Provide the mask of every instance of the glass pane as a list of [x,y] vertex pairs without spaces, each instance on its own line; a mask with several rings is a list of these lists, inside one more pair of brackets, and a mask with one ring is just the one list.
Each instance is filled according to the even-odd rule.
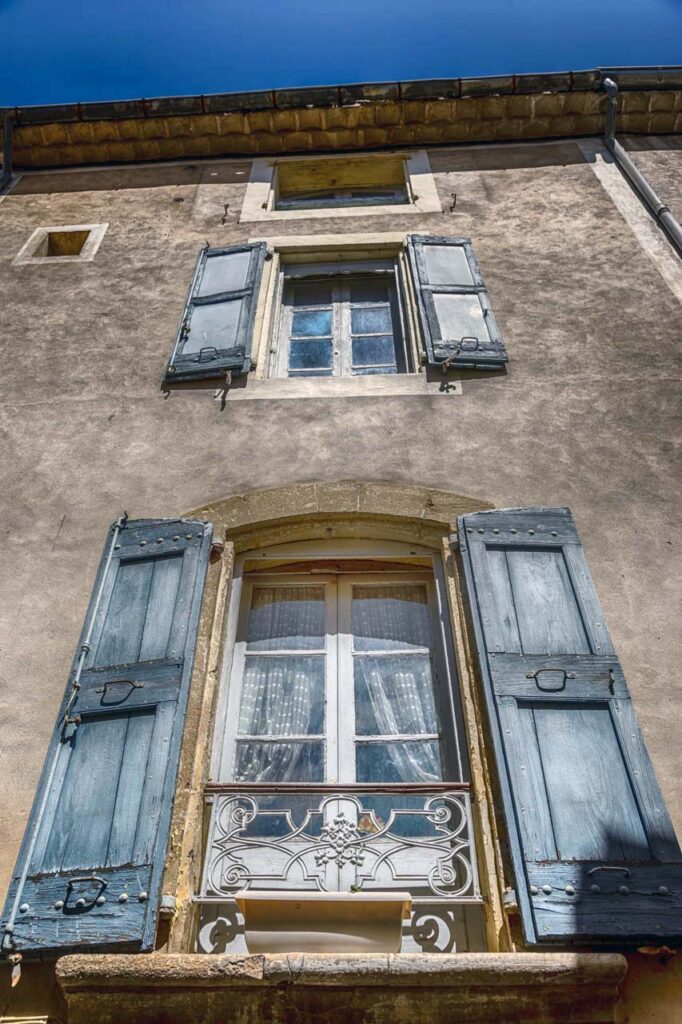
[[397,369],[395,365],[393,366],[352,368],[352,375],[368,375],[391,374],[397,373]]
[[350,292],[351,302],[355,304],[363,302],[380,303],[388,301],[388,284],[386,280],[355,280],[350,283]]
[[427,273],[428,283],[434,285],[442,284],[449,285],[473,285],[474,281],[469,266],[464,248],[460,246],[445,246],[428,244],[423,246],[424,259]]
[[333,365],[332,340],[312,340],[310,341],[292,341],[290,346],[289,363],[289,369],[295,370],[320,369],[331,369]]
[[246,285],[251,256],[251,251],[240,252],[209,257],[206,262],[197,292],[200,297],[243,289]]
[[308,337],[331,336],[332,330],[332,310],[305,310],[303,311],[295,311],[293,315],[292,332],[292,337]]
[[327,283],[322,282],[320,283],[306,283],[296,284],[293,289],[293,299],[294,305],[302,306],[307,305],[331,305],[331,285]]
[[[183,345],[182,354],[198,353],[202,348],[229,349],[235,347],[237,343],[238,331],[243,299],[237,299],[224,302],[211,303],[193,307],[189,325],[189,331]],[[211,353],[206,353],[206,358]]]
[[381,307],[352,307],[351,312],[351,334],[375,334],[392,332],[392,323],[390,307],[386,305]]
[[325,648],[325,591],[323,586],[257,586],[253,588],[247,631],[247,651],[318,650]]
[[395,349],[393,336],[368,336],[360,338],[352,338],[352,361],[354,367],[371,366],[387,364],[395,367]]
[[430,632],[427,593],[426,586],[422,584],[392,584],[394,585],[354,586],[351,615],[354,650],[359,651],[375,651],[408,650],[415,647],[428,648],[430,644]]
[[443,777],[437,741],[394,741],[361,743],[356,745],[356,782],[381,782],[385,783],[402,782],[431,782],[442,781]]
[[355,708],[355,730],[357,735],[369,735],[432,734],[438,732],[430,657],[425,655],[359,656],[354,658]]
[[479,339],[479,345],[488,344],[489,337],[478,295],[472,294],[434,293],[433,299],[442,339],[460,339],[464,337],[474,337]]
[[272,657],[255,655],[246,657],[242,688],[238,732],[242,735],[261,735],[280,736],[321,734],[324,729],[325,656],[278,656]]
[[235,782],[320,782],[324,781],[324,742],[318,741],[270,742],[256,741],[238,741],[235,769]]

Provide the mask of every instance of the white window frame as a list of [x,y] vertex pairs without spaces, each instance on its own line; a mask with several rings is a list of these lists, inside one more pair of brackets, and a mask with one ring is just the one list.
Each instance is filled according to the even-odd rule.
[[[463,725],[443,570],[432,551],[396,542],[351,542],[313,542],[275,546],[265,551],[247,552],[237,560],[227,622],[227,641],[213,744],[211,779],[216,782],[233,783],[238,723],[246,648],[246,630],[253,586],[260,585],[323,585],[327,586],[325,651],[327,658],[325,777],[320,784],[336,783],[351,785],[355,780],[354,698],[348,699],[348,679],[352,680],[352,660],[349,595],[355,583],[426,582],[430,609],[433,641],[434,693],[439,723],[445,782],[469,781]],[[386,560],[384,571],[326,573],[322,572],[268,573],[263,571],[251,576],[254,559],[267,565],[268,560],[282,558],[313,561],[323,558]],[[390,558],[400,557],[401,566],[392,571]],[[408,571],[404,566],[415,559],[420,563]],[[329,640],[339,628],[338,644]],[[339,681],[344,677],[347,685],[342,688]],[[377,737],[361,737],[361,743]],[[431,565],[422,565],[427,555]],[[295,651],[299,655],[315,652]],[[413,739],[429,739],[420,735]],[[248,789],[249,783],[239,783]]]
[[349,200],[341,199],[342,205],[335,205],[326,198],[319,207],[277,209],[278,192],[277,166],[285,162],[339,160],[339,153],[311,156],[307,154],[299,157],[275,158],[258,158],[253,161],[240,217],[240,223],[257,221],[309,219],[401,215],[420,213],[443,212],[427,152],[423,150],[393,151],[371,155],[360,153],[347,153],[348,159],[359,158],[379,161],[397,157],[404,161],[406,202],[372,204],[359,200],[348,205]]
[[[283,265],[280,270],[278,321],[275,325],[275,340],[272,349],[269,376],[273,378],[296,379],[325,379],[322,374],[289,373],[288,367],[293,315],[293,305],[286,303],[286,289],[295,281],[311,278],[332,280],[332,326],[333,368],[331,378],[352,377],[352,351],[349,285],[344,281],[348,277],[381,275],[389,284],[389,300],[393,319],[397,369],[396,374],[378,374],[369,376],[394,376],[412,373],[412,354],[408,348],[407,327],[402,290],[404,286],[397,257],[389,260],[372,260],[329,263],[317,262]],[[367,376],[358,373],[357,377]]]

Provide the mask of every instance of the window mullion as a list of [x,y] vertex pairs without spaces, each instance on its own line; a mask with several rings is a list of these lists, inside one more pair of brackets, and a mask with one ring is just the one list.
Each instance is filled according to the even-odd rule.
[[355,711],[354,672],[352,648],[351,609],[352,583],[348,578],[338,577],[338,662],[339,696],[338,726],[339,730],[339,779],[346,783],[355,783]]
[[350,286],[346,283],[339,283],[335,288],[335,296],[338,292],[338,333],[335,337],[335,352],[338,352],[337,374],[348,377],[351,373],[350,312]]

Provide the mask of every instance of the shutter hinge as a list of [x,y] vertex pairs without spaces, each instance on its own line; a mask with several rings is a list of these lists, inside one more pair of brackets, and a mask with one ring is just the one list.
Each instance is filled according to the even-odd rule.
[[177,898],[171,895],[162,895],[161,898],[159,908],[159,915],[165,918],[169,918],[174,916],[177,910]]
[[458,534],[451,534],[449,537],[449,546],[452,551],[457,551],[460,547],[460,540]]
[[502,900],[503,906],[506,912],[511,914],[514,913],[518,913],[519,908],[516,891],[511,888],[506,888],[502,895]]

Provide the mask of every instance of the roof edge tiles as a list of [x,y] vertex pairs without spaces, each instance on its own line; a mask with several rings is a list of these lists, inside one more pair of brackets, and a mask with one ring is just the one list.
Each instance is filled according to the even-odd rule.
[[556,73],[357,84],[222,94],[8,108],[14,123],[14,166],[22,168],[180,159],[188,157],[269,155],[407,146],[573,137],[600,133],[607,100],[600,86],[606,74],[618,82],[620,94],[619,132],[665,134],[682,131],[682,66],[661,67],[600,69]]

